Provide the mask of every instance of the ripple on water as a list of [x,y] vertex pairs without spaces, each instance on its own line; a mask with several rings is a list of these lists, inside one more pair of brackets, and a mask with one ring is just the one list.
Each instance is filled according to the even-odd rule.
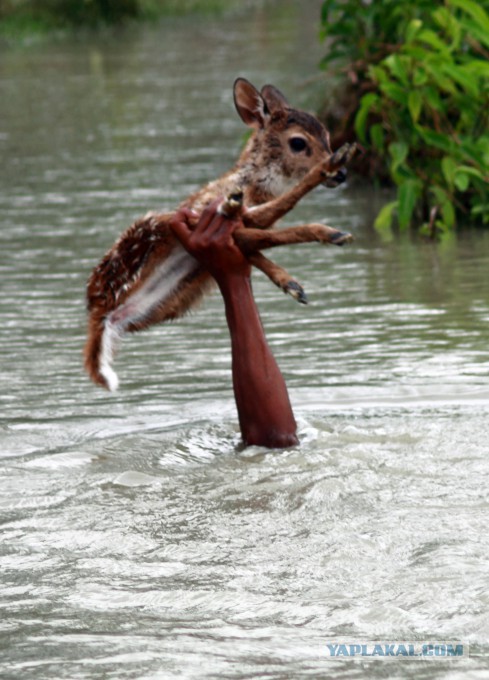
[[[381,678],[486,678],[489,647],[487,454],[488,424],[487,351],[489,232],[468,230],[437,245],[401,236],[384,244],[369,227],[386,194],[346,187],[333,192],[314,191],[284,223],[323,221],[355,232],[355,243],[344,249],[304,246],[274,251],[273,258],[304,283],[311,304],[295,305],[256,272],[252,281],[269,341],[287,381],[300,427],[300,446],[287,451],[240,448],[230,377],[229,337],[219,296],[211,297],[200,310],[180,322],[127,338],[116,360],[122,387],[114,396],[92,387],[81,369],[85,327],[84,288],[90,270],[123,229],[149,209],[167,209],[234,162],[244,128],[233,110],[231,86],[236,75],[277,83],[299,106],[307,98],[302,87],[322,55],[314,27],[321,1],[249,4],[230,18],[187,17],[155,26],[2,52],[0,145],[8,162],[1,164],[0,229],[2,391],[0,395],[0,572],[2,576],[0,676],[30,680],[124,678]],[[471,659],[444,663],[333,662],[325,657],[325,641],[378,640],[458,639],[471,642]]]
[[[485,582],[480,567],[488,547],[484,529],[487,510],[483,434],[473,435],[477,416],[407,412],[364,417],[360,414],[331,416],[317,411],[301,418],[302,446],[287,451],[272,452],[257,448],[241,452],[234,450],[227,426],[192,424],[178,430],[142,432],[138,449],[134,432],[116,436],[104,458],[92,455],[93,439],[85,447],[26,460],[31,503],[39,503],[49,473],[49,489],[72,487],[62,512],[40,503],[34,516],[29,512],[6,525],[0,565],[7,578],[7,612],[26,612],[34,606],[49,621],[60,608],[64,616],[45,638],[53,641],[71,637],[75,621],[96,621],[105,641],[99,663],[108,655],[118,667],[118,636],[123,636],[131,665],[141,652],[133,637],[137,630],[149,646],[155,634],[166,659],[175,640],[182,650],[193,636],[201,641],[193,649],[194,659],[208,659],[209,644],[214,651],[222,647],[227,659],[242,664],[247,652],[272,654],[278,665],[289,657],[300,675],[303,663],[317,669],[325,638],[398,639],[445,637],[479,641],[488,633]],[[79,645],[93,648],[89,633],[84,632]],[[34,564],[38,575],[34,589],[28,590]],[[471,444],[469,455],[462,455],[459,447]],[[144,662],[152,667],[151,653]],[[457,513],[446,512],[448,503]]]

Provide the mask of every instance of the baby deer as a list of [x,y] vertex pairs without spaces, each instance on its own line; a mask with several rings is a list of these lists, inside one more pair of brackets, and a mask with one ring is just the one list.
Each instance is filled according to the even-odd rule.
[[[236,242],[252,264],[268,275],[273,282],[300,302],[306,302],[306,297],[300,285],[283,269],[266,258],[259,251],[273,246],[315,241],[340,245],[351,240],[350,235],[320,224],[310,224],[278,230],[266,231],[310,190],[320,184],[334,188],[346,179],[344,166],[354,154],[354,147],[348,145],[333,154],[329,142],[329,134],[320,122],[310,114],[291,108],[282,94],[273,86],[266,84],[259,93],[246,79],[238,78],[234,84],[234,101],[238,113],[244,122],[253,129],[253,133],[233,169],[203,187],[184,201],[180,206],[192,209],[200,214],[206,206],[219,197],[227,197],[220,208],[224,214],[240,211],[245,228],[238,229],[234,235]],[[180,317],[196,304],[211,287],[213,279],[181,245],[170,229],[169,223],[174,213],[159,214],[150,213],[130,227],[117,241],[94,270],[88,282],[87,295],[89,318],[88,337],[85,348],[85,366],[92,379],[97,383],[111,390],[117,389],[118,380],[111,364],[118,341],[126,331],[133,332],[163,321]]]

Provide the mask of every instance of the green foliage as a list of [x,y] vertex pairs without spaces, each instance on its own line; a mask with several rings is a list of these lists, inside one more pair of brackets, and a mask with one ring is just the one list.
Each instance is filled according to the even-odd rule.
[[27,32],[38,28],[48,30],[54,28],[63,28],[79,26],[95,26],[119,23],[129,18],[137,17],[140,13],[140,0],[0,0],[0,20],[2,27],[6,26],[12,29],[18,28]]
[[50,15],[60,17],[62,21],[72,24],[78,24],[97,25],[103,23],[109,24],[119,22],[128,18],[138,16],[139,8],[138,0],[42,0],[34,3],[49,11]]
[[197,11],[202,12],[214,12],[223,11],[236,4],[239,0],[0,0],[0,36],[14,39],[32,33],[43,33],[55,29],[76,29],[82,27],[112,26],[134,18],[155,19],[166,14],[184,14]]
[[360,98],[355,118],[355,130],[360,141],[382,158],[391,179],[397,187],[397,199],[382,210],[376,221],[377,228],[389,228],[395,215],[402,230],[415,223],[428,233],[453,229],[458,222],[468,221],[489,224],[489,0],[446,0],[442,3],[420,0],[410,2],[395,0],[367,3],[360,0],[326,0],[323,4],[323,36],[330,38],[331,49],[323,63],[343,61],[350,76],[362,82],[364,95]]

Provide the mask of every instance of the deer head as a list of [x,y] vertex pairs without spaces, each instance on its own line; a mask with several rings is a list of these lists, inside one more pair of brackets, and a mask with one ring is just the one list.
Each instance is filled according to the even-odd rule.
[[[239,160],[249,168],[251,180],[273,196],[282,195],[303,178],[312,167],[332,154],[328,131],[315,117],[305,112],[291,108],[283,94],[272,85],[265,85],[260,92],[246,79],[238,78],[234,84],[234,98],[236,109],[244,123],[255,130]],[[324,185],[328,187],[336,187],[346,180],[346,168],[340,168],[335,175],[325,180]]]

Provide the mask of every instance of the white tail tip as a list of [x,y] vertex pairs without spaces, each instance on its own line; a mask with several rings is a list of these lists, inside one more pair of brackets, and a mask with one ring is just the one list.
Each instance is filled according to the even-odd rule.
[[107,385],[109,391],[117,391],[119,384],[119,380],[117,375],[111,365],[117,346],[121,338],[121,334],[116,326],[111,323],[108,318],[105,323],[102,339],[101,353],[100,357],[99,370]]
[[103,377],[108,387],[109,391],[114,392],[118,389],[119,385],[119,380],[117,375],[113,369],[108,365],[104,365],[106,366],[101,366],[100,373]]

